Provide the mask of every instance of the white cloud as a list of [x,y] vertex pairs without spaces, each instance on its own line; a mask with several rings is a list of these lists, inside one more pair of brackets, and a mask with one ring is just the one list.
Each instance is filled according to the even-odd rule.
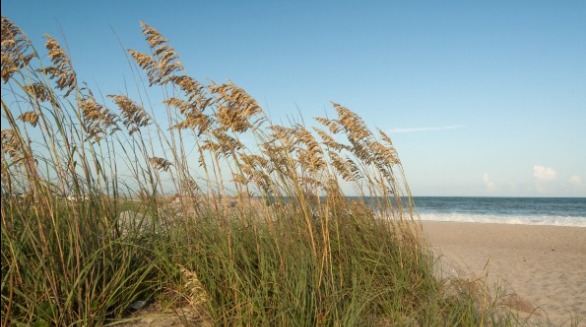
[[399,128],[391,129],[390,132],[391,134],[404,133],[422,132],[439,131],[458,129],[466,127],[465,125],[447,125],[449,126],[430,127],[426,127],[404,128]]
[[487,191],[492,192],[496,190],[496,185],[489,177],[488,173],[485,173],[483,177],[483,181],[485,185]]
[[571,185],[578,187],[582,186],[583,184],[581,177],[576,175],[572,175],[574,176],[571,176],[570,181],[569,179]]
[[534,165],[533,170],[533,177],[539,182],[547,182],[555,180],[557,176],[557,172],[554,169],[547,167],[539,165]]

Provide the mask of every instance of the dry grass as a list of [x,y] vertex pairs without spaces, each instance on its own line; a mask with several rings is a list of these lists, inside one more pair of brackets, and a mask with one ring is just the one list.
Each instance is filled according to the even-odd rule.
[[[67,53],[53,37],[45,35],[49,66],[45,67],[29,40],[12,21],[2,16],[2,79],[7,92],[2,92],[2,152],[2,325],[104,325],[128,314],[136,300],[150,301],[170,288],[177,291],[192,307],[203,308],[205,316],[218,325],[359,325],[370,322],[391,321],[399,325],[461,322],[477,324],[484,308],[472,310],[475,298],[460,295],[474,292],[466,288],[447,301],[433,272],[430,256],[420,245],[412,213],[410,194],[396,150],[386,133],[373,134],[357,114],[334,102],[335,118],[316,118],[317,126],[283,126],[272,123],[254,98],[232,82],[204,84],[187,75],[176,51],[156,29],[141,22],[149,53],[127,50],[137,66],[144,70],[150,87],[160,88],[166,96],[162,103],[167,110],[153,110],[151,105],[122,94],[107,96],[119,110],[111,110],[106,103],[99,103],[86,85],[80,82]],[[129,234],[121,228],[119,218],[123,211],[149,220],[149,225],[165,229]],[[341,184],[349,184],[362,198],[358,203],[347,200]],[[30,194],[33,199],[24,206],[18,194]],[[169,193],[176,193],[178,201],[161,200]]]
[[536,307],[530,302],[524,299],[516,293],[512,293],[507,295],[501,299],[500,299],[499,303],[508,307],[514,310],[530,314],[535,314],[537,317],[542,315],[537,311],[537,307]]

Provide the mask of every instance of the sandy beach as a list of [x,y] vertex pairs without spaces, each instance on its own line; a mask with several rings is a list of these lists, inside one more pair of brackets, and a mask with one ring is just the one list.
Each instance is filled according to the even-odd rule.
[[489,284],[498,283],[538,308],[540,315],[547,316],[554,325],[570,326],[571,316],[583,319],[578,326],[586,326],[586,228],[545,226],[493,224],[440,222],[422,221],[425,237],[432,247],[435,253],[448,263],[447,267],[453,267],[452,272],[461,276],[466,275],[487,276]]

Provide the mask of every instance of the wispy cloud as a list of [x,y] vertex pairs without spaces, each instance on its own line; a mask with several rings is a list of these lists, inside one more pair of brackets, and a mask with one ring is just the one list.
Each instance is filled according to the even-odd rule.
[[537,181],[546,182],[552,181],[556,179],[558,173],[553,169],[548,167],[538,165],[534,165],[533,170],[533,175],[534,177]]
[[486,190],[490,192],[494,192],[496,189],[496,184],[490,178],[487,172],[483,176],[483,181],[485,185]]
[[447,125],[447,126],[425,127],[404,128],[400,128],[390,129],[390,133],[394,134],[401,133],[427,132],[440,131],[450,130],[463,128],[467,126],[464,125]]
[[570,184],[576,187],[580,187],[584,185],[580,176],[574,175],[570,177]]
[[534,165],[533,170],[533,175],[535,183],[535,188],[537,192],[542,193],[548,193],[549,189],[548,184],[553,181],[557,178],[558,172],[552,168],[539,165]]

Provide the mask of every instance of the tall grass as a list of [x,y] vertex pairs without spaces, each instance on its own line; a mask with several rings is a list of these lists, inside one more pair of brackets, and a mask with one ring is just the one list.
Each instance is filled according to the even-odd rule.
[[[487,298],[473,290],[455,289],[434,277],[434,261],[418,238],[419,229],[413,215],[411,197],[398,156],[389,136],[380,131],[372,134],[360,117],[340,104],[333,104],[335,118],[317,118],[312,128],[302,124],[284,126],[272,122],[249,94],[233,83],[201,83],[187,74],[177,53],[156,29],[141,22],[149,51],[128,50],[134,67],[145,71],[148,87],[137,73],[136,99],[127,94],[111,94],[100,102],[89,87],[79,80],[69,56],[57,40],[47,34],[45,47],[49,61],[47,65],[23,32],[6,17],[2,17],[2,325],[109,325],[128,315],[137,301],[171,301],[174,306],[187,306],[208,322],[225,326],[287,325],[312,326],[393,325],[458,325],[507,324],[509,320],[487,312],[483,302]],[[363,198],[376,199],[374,206],[346,199],[343,189],[351,188]],[[149,92],[160,92],[165,96],[161,104],[149,104]],[[176,193],[174,202],[169,200],[169,193]]]

